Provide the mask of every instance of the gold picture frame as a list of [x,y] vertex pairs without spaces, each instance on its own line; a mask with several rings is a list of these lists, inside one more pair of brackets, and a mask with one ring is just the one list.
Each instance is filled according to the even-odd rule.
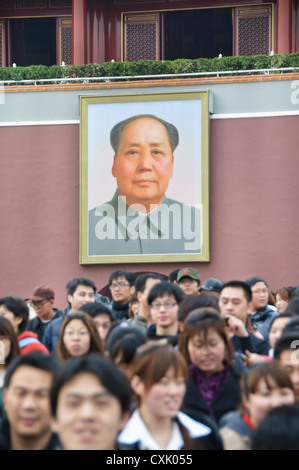
[[[155,263],[160,262],[210,262],[209,228],[209,91],[181,92],[139,92],[135,88],[132,92],[124,94],[111,94],[92,96],[80,96],[80,233],[79,264]],[[167,157],[160,157],[160,150],[149,150],[150,161],[133,170],[140,175],[147,175],[148,181],[138,176],[138,191],[145,188],[162,186],[162,159],[156,164],[156,158],[173,158],[168,185],[162,200],[158,206],[151,204],[149,211],[136,199],[141,209],[136,210],[135,202],[124,188],[130,180],[130,174],[119,163],[128,157],[119,156],[121,145],[117,151],[112,149],[110,138],[111,128],[128,119],[131,123],[131,128],[136,129],[143,122],[145,131],[138,131],[143,142],[134,144],[140,147],[134,152],[130,151],[130,159],[136,161],[149,151],[143,147],[144,133],[148,133],[149,123],[154,123],[166,137],[161,138],[167,147]],[[177,129],[179,143],[176,148],[169,151],[171,138],[170,133]],[[128,130],[130,126],[119,129],[118,142],[127,142],[124,129]]]

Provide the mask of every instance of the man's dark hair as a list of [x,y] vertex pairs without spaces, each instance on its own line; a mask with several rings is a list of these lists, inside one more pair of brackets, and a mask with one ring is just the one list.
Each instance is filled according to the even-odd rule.
[[215,309],[219,311],[218,298],[212,295],[206,294],[200,294],[202,295],[185,296],[179,306],[178,319],[180,322],[184,322],[186,317],[191,311],[199,308],[210,307]]
[[170,283],[171,282],[177,281],[177,275],[181,268],[177,268],[173,270],[169,273],[168,279]]
[[57,407],[60,391],[65,385],[72,381],[73,378],[80,374],[93,374],[110,393],[119,400],[123,413],[129,410],[131,394],[130,384],[127,378],[112,362],[98,354],[92,353],[84,357],[78,357],[69,359],[54,375],[50,395],[50,401],[52,416],[56,416]]
[[287,306],[285,310],[285,313],[291,313],[297,315],[299,315],[299,299],[298,297],[294,297],[289,301]]
[[97,289],[94,283],[90,279],[84,278],[77,278],[68,282],[66,286],[68,296],[69,295],[73,295],[79,285],[82,285],[87,287],[91,287],[95,294]]
[[291,288],[290,293],[289,295],[290,299],[294,299],[299,298],[299,284],[295,286],[296,287]]
[[127,323],[121,323],[112,328],[108,335],[107,334],[105,349],[109,354],[110,359],[114,362],[117,358],[120,363],[131,364],[135,355],[136,351],[139,346],[143,344],[147,341],[147,337],[141,328],[131,326]]
[[147,301],[149,305],[157,298],[161,298],[165,295],[174,296],[178,304],[183,300],[184,296],[185,295],[183,291],[178,285],[171,283],[167,281],[161,281],[153,286],[150,291],[148,295]]
[[291,313],[285,311],[285,312],[282,313],[273,317],[272,321],[270,325],[270,329],[275,320],[281,318],[289,318],[289,320],[284,327],[282,331],[282,336],[297,334],[299,335],[299,316],[295,314]]
[[299,450],[299,408],[298,404],[287,405],[281,405],[270,410],[253,433],[251,440],[251,446],[252,450]]
[[131,272],[120,270],[114,272],[110,275],[109,282],[109,286],[111,285],[112,281],[116,280],[119,278],[123,277],[126,279],[130,286],[131,287],[134,285],[135,281],[135,275]]
[[135,292],[144,292],[147,280],[150,279],[162,280],[166,280],[167,278],[167,276],[161,274],[149,272],[148,272],[138,275],[138,276],[135,281]]
[[17,370],[21,367],[26,366],[53,373],[60,368],[60,362],[55,357],[40,351],[33,351],[33,352],[19,356],[12,361],[6,369],[5,377],[4,382],[4,388],[8,388],[10,384],[12,377]]
[[279,360],[282,353],[287,350],[292,350],[296,353],[296,349],[299,343],[299,331],[295,331],[292,333],[290,333],[289,330],[285,333],[282,333],[281,337],[278,340],[275,346],[274,351],[274,358]]
[[126,125],[135,120],[142,118],[150,118],[155,120],[161,123],[165,128],[167,132],[172,153],[178,145],[179,141],[179,136],[177,128],[172,124],[162,119],[150,114],[143,114],[139,115],[135,115],[116,124],[112,129],[110,133],[110,142],[113,149],[116,154],[121,141],[122,135],[123,130]]
[[29,309],[27,304],[24,299],[21,298],[17,296],[7,296],[0,299],[0,306],[4,306],[8,310],[13,313],[14,317],[21,317],[22,319],[18,327],[19,331],[21,332],[25,331],[29,318]]
[[247,282],[236,280],[232,280],[234,281],[231,281],[224,283],[220,290],[220,295],[225,288],[239,288],[243,290],[246,298],[248,303],[249,302],[252,300],[252,294],[251,289],[247,283]]
[[112,311],[108,306],[109,305],[98,302],[93,302],[95,303],[89,303],[85,304],[80,307],[80,311],[84,312],[91,316],[93,318],[99,315],[104,314],[108,315],[109,316],[111,321],[113,321],[114,317]]

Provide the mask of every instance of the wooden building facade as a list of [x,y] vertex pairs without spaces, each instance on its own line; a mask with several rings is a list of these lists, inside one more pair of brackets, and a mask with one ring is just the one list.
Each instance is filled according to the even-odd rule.
[[263,0],[0,0],[0,66],[10,66],[14,63],[21,66],[40,64],[46,65],[97,63],[109,61],[132,61],[142,59],[161,60],[165,59],[190,58],[240,55],[248,55],[278,53],[290,53],[299,51],[299,0],[275,0],[271,2]]

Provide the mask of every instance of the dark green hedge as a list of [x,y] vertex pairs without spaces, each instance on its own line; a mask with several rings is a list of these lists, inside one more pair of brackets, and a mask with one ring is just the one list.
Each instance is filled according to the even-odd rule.
[[41,65],[37,66],[19,67],[0,67],[0,81],[11,81],[50,79],[54,81],[61,78],[106,77],[115,77],[153,75],[160,75],[208,72],[226,71],[249,70],[279,68],[299,67],[299,51],[298,53],[275,55],[271,56],[259,55],[249,57],[245,56],[215,58],[211,59],[201,58],[192,60],[190,59],[179,59],[171,61],[163,61],[141,60],[134,62],[107,62],[100,64],[93,64],[65,66],[53,66],[49,67]]

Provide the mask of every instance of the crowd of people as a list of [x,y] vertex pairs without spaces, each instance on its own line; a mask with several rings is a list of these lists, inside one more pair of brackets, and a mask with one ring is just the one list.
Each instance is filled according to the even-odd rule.
[[187,267],[173,270],[167,275],[149,272],[135,276],[132,272],[121,270],[113,272],[108,281],[111,296],[102,295],[92,279],[74,278],[66,284],[67,307],[62,310],[56,308],[54,289],[45,285],[36,287],[30,298],[8,296],[0,298],[0,450],[242,450],[299,449],[299,286],[283,286],[274,293],[266,280],[259,277],[226,282],[213,278],[202,281],[198,269]]

